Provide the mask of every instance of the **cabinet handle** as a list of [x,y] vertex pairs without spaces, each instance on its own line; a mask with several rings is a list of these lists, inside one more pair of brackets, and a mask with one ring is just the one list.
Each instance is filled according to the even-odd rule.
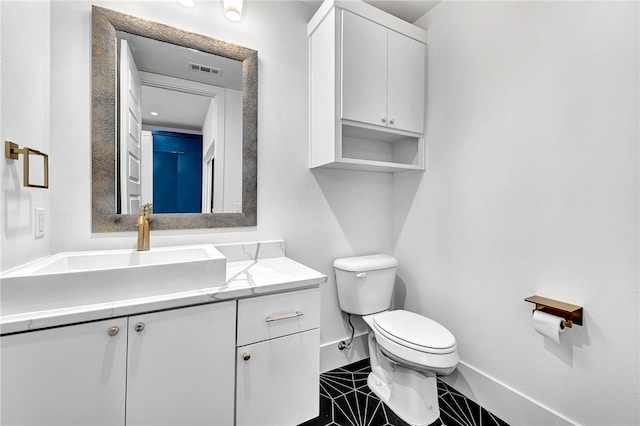
[[244,361],[248,361],[251,357],[250,353],[248,352],[244,352],[242,355],[242,357]]
[[297,312],[277,316],[273,317],[268,315],[265,319],[266,322],[269,322],[281,320],[298,317],[305,315],[301,312],[299,311],[295,311]]
[[108,335],[112,337],[116,336],[119,332],[119,327],[117,326],[113,326],[108,329]]
[[390,122],[391,125],[394,125],[395,123],[395,119],[391,119]]
[[381,120],[381,122],[386,124],[387,120],[386,117],[383,117]]
[[137,332],[142,332],[145,328],[145,324],[143,322],[139,322],[135,324],[134,329]]

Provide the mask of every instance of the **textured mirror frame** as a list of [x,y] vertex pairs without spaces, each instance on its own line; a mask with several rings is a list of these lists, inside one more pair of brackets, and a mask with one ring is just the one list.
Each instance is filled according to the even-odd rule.
[[92,10],[92,232],[134,232],[137,214],[116,214],[116,190],[117,92],[117,58],[116,31],[122,31],[229,58],[243,62],[243,79],[242,102],[243,117],[242,130],[242,213],[196,213],[152,214],[151,230],[245,227],[257,226],[257,100],[258,64],[257,51],[187,31],[102,8],[93,5]]

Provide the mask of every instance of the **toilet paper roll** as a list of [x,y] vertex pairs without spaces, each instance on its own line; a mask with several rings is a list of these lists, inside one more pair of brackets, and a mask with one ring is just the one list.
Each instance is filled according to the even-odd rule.
[[546,313],[538,310],[534,310],[532,319],[533,321],[534,328],[538,333],[555,342],[556,343],[560,343],[560,333],[564,332],[564,327],[562,324],[563,318]]

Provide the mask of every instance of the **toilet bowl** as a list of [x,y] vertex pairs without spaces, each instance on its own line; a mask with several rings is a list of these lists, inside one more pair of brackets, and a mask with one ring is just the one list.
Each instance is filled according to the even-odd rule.
[[439,417],[439,413],[436,376],[451,374],[458,364],[457,343],[452,333],[439,323],[416,313],[404,310],[389,310],[397,263],[394,258],[384,255],[373,255],[339,259],[334,262],[339,301],[342,311],[361,316],[369,328],[368,340],[371,369],[367,383],[371,390],[399,417],[412,426],[425,426],[434,423]]

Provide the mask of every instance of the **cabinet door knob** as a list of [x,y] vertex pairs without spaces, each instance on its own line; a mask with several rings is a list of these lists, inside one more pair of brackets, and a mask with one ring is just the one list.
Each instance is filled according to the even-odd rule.
[[395,119],[391,119],[390,122],[391,125],[395,124]]
[[382,123],[386,123],[387,121],[386,117],[383,117],[381,120]]
[[117,326],[113,326],[108,329],[108,335],[112,337],[117,335],[119,332],[119,327]]
[[143,322],[139,322],[135,324],[134,328],[136,332],[140,332],[144,330],[145,328],[145,324]]
[[250,353],[248,352],[244,352],[242,355],[243,360],[248,361],[251,357]]

